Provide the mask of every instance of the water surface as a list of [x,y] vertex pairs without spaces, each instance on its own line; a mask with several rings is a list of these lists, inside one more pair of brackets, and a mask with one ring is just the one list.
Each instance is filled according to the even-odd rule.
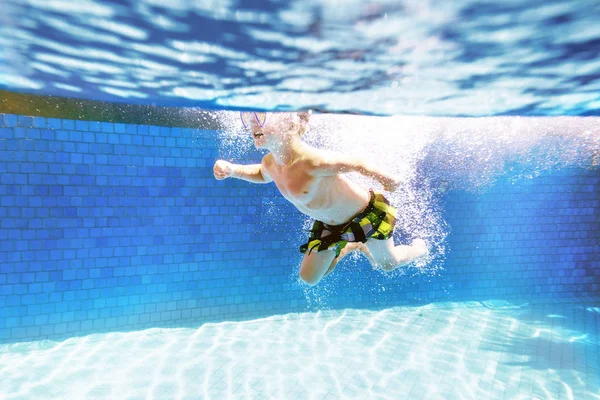
[[504,0],[500,2],[462,0],[450,2],[399,0],[340,2],[330,0],[264,1],[236,1],[80,0],[3,0],[0,18],[0,88],[23,92],[132,103],[202,107],[210,109],[250,108],[272,110],[311,108],[382,115],[405,114],[448,116],[518,115],[600,115],[600,3],[595,0],[553,0],[542,3],[534,0]]

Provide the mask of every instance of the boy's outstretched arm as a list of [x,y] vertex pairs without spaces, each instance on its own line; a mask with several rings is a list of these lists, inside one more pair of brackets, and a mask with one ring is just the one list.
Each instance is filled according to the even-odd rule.
[[235,178],[254,183],[267,183],[272,181],[271,177],[266,172],[261,164],[241,165],[237,164],[233,164],[223,160],[219,160],[215,162],[213,170],[215,178],[221,180],[228,178]]
[[380,182],[386,191],[393,192],[400,186],[401,181],[398,177],[387,171],[375,165],[360,158],[332,152],[326,152],[321,159],[315,160],[314,165],[313,174],[322,176],[333,175],[351,172],[356,172]]

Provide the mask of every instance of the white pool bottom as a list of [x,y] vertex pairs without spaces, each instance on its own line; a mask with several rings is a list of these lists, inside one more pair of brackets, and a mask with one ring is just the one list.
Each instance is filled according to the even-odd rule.
[[414,307],[399,307],[378,311],[349,310],[287,315],[251,321],[206,324],[196,329],[152,329],[138,332],[99,334],[59,342],[43,341],[0,346],[0,399],[345,399],[600,399],[599,304],[551,304],[519,307],[501,302],[489,303],[448,303]]

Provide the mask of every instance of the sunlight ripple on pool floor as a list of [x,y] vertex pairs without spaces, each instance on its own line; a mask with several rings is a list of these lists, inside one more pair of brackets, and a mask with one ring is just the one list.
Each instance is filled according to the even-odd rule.
[[201,399],[246,398],[311,399],[334,398],[379,399],[482,398],[541,399],[600,398],[599,341],[597,328],[600,321],[597,304],[510,305],[503,302],[448,303],[418,307],[399,307],[378,311],[349,310],[287,315],[252,321],[206,324],[197,329],[152,329],[141,332],[97,334],[58,343],[46,341],[0,346],[0,374],[3,378],[0,395],[4,399]]

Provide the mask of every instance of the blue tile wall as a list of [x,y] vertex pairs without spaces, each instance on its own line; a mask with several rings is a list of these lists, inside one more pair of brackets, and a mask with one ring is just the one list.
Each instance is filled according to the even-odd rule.
[[553,297],[577,297],[598,296],[600,292],[600,170],[567,169],[516,184],[500,181],[483,195],[452,193],[446,198],[445,219],[453,227],[448,239],[452,254],[445,266],[449,274],[454,293],[456,298],[514,297],[535,299]]
[[[237,180],[215,181],[211,170],[218,153],[215,131],[9,115],[0,115],[0,343],[73,336],[96,332],[196,325],[208,321],[245,319],[325,307],[381,307],[422,301],[591,296],[600,294],[600,174],[598,170],[567,170],[549,174],[517,185],[501,181],[483,195],[453,192],[444,197],[445,217],[450,226],[447,260],[440,275],[392,280],[369,270],[365,263],[341,265],[330,281],[309,290],[296,280],[301,256],[297,250],[306,234],[302,231],[303,217],[280,197],[273,185],[254,185]],[[250,153],[246,162],[259,162],[261,154]]]

